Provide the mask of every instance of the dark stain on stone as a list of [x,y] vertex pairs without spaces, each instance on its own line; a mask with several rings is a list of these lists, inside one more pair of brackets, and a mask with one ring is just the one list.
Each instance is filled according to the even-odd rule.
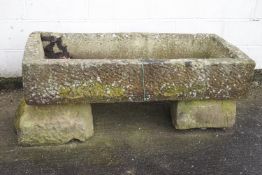
[[[62,58],[69,59],[70,57],[69,52],[67,50],[67,46],[62,43],[62,37],[48,36],[41,36],[41,40],[49,42],[49,44],[44,47],[44,52],[46,57],[52,59],[64,59]],[[55,44],[60,51],[59,52],[55,52],[54,50]]]
[[190,61],[186,61],[185,64],[186,67],[192,67],[192,62]]
[[19,89],[23,87],[22,81],[22,77],[12,77],[8,78],[0,77],[0,90],[3,89]]
[[254,73],[254,81],[262,82],[262,69],[256,69]]

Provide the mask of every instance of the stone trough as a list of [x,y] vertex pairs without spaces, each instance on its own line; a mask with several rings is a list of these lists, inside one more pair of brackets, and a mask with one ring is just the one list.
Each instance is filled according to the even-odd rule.
[[90,103],[138,102],[171,101],[171,113],[174,126],[178,129],[201,128],[219,128],[230,127],[235,123],[236,107],[235,100],[246,96],[252,79],[255,63],[245,54],[215,34],[175,34],[153,33],[104,33],[80,34],[35,32],[30,35],[26,45],[23,62],[23,75],[24,99],[17,112],[16,126],[20,145],[60,144],[75,139],[84,141],[93,135],[93,125],[91,108]]

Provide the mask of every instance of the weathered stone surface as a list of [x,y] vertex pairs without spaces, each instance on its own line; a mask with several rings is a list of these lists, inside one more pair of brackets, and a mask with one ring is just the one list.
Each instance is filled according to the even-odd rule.
[[90,104],[64,105],[50,105],[34,106],[28,105],[23,101],[22,101],[17,111],[15,124],[18,136],[18,143],[22,145],[44,145],[59,144],[63,144],[75,139],[81,141],[85,141],[93,135],[93,120],[91,108]]
[[200,61],[192,60],[176,60],[168,60],[164,62],[159,62],[153,61],[143,65],[144,67],[144,76],[145,96],[145,100],[149,101],[166,100],[170,100],[198,99],[205,97],[206,86],[205,71]]
[[[25,49],[25,53],[23,61],[23,80],[25,99],[27,104],[47,104],[88,103],[138,101],[179,100],[220,99],[235,99],[246,95],[252,79],[255,63],[247,56],[238,49],[228,43],[216,35],[208,34],[161,34],[139,33],[91,34],[70,34],[48,33],[32,33],[29,38]],[[46,59],[40,35],[45,36],[51,36],[62,37],[63,44],[67,46],[71,59]]]
[[236,102],[231,100],[200,100],[196,101],[180,101],[171,105],[171,113],[173,124],[176,129],[180,129],[201,128],[219,128],[232,127],[235,122],[236,108]]
[[61,60],[61,62],[55,64],[53,63],[49,63],[36,66],[32,65],[23,65],[24,74],[23,75],[24,79],[25,99],[28,104],[50,104],[73,103],[85,102],[88,103],[124,101],[142,101],[143,94],[142,85],[140,79],[142,75],[141,70],[141,65],[135,61],[132,63],[119,60],[112,61],[106,60],[99,61],[97,60],[79,60],[71,62],[67,60]]
[[218,43],[217,39],[213,39],[215,36],[208,34],[176,34],[154,33],[87,33],[89,34],[81,33],[70,34],[64,33],[65,34],[53,33],[41,33],[42,36],[47,37],[53,36],[58,37],[62,37],[63,42],[67,47],[71,57],[74,59],[149,59],[153,58],[158,59],[168,59],[191,58],[230,58],[229,51],[225,49],[223,44]]
[[215,99],[235,99],[246,96],[252,81],[254,65],[247,61],[240,61],[233,59],[227,59],[222,58],[218,59],[197,59],[169,60],[160,62],[154,61],[143,64],[144,70],[144,76],[145,98],[146,101],[168,100],[182,100]]

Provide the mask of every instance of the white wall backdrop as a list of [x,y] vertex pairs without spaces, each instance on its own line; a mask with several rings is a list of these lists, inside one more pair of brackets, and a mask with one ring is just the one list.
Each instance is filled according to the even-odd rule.
[[21,65],[26,39],[30,32],[35,31],[74,32],[166,32],[189,33],[199,33],[204,32],[215,33],[223,37],[230,42],[236,45],[257,62],[256,68],[262,68],[262,0],[0,0],[0,77],[10,77],[21,76]]

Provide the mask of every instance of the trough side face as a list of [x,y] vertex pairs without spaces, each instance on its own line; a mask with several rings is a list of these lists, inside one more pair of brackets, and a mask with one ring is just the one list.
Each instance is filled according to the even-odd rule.
[[143,101],[143,96],[141,62],[138,60],[111,60],[105,59],[101,60],[97,59],[46,59],[45,60],[39,32],[31,34],[27,43],[23,65],[23,73],[24,93],[26,104],[54,104],[77,103],[93,103],[106,102],[137,101]]
[[[205,37],[212,37],[230,56],[226,58],[191,58],[169,59],[165,58],[161,59],[150,58],[144,59],[139,58],[135,59],[54,59],[45,59],[40,33],[36,32],[31,34],[27,42],[23,62],[23,74],[24,96],[27,104],[53,104],[76,103],[122,102],[156,101],[163,100],[181,100],[204,99],[236,99],[245,96],[252,80],[255,63],[239,50],[222,39],[214,35],[200,35]],[[215,48],[213,52],[217,52]],[[140,36],[147,36],[145,34]]]
[[164,62],[158,63],[154,61],[143,64],[144,70],[145,101],[170,100],[181,100],[214,99],[237,99],[246,96],[252,81],[254,65],[244,61],[228,59],[212,59],[206,60],[200,59],[194,60],[186,59],[184,60],[168,60]]
[[131,64],[130,62],[126,63],[121,61],[111,62],[101,61],[74,60],[70,61],[70,64],[62,60],[55,64],[54,63],[48,64],[48,63],[36,66],[24,66],[25,73],[25,81],[30,89],[25,89],[26,93],[26,102],[29,104],[53,104],[76,103],[89,103],[110,102],[133,101],[141,101],[143,94],[141,80],[140,65],[135,63]]
[[25,101],[29,104],[29,102],[33,95],[34,87],[37,82],[37,72],[33,72],[41,65],[41,60],[45,59],[44,58],[44,52],[41,39],[40,36],[40,32],[34,32],[29,35],[29,36],[26,43],[22,64],[22,73],[23,85],[23,89]]

